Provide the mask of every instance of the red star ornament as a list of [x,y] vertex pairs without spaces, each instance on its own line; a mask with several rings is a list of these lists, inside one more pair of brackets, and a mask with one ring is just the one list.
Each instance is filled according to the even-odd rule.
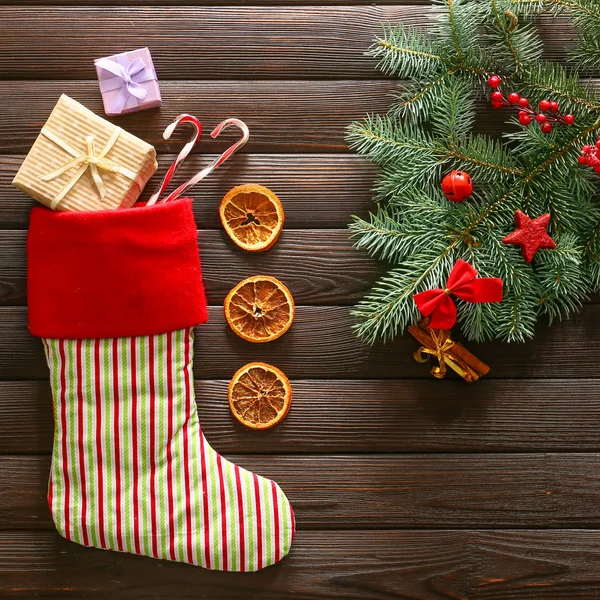
[[511,233],[504,237],[502,241],[506,244],[520,245],[521,249],[522,255],[526,263],[531,263],[535,255],[539,249],[554,249],[556,245],[555,241],[548,235],[547,230],[551,216],[548,212],[534,219],[532,219],[520,210],[516,210],[515,215],[515,221],[517,228]]

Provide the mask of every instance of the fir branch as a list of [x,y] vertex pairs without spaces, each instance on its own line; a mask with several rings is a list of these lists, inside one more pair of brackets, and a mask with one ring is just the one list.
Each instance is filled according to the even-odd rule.
[[523,176],[523,172],[517,169],[505,167],[500,164],[494,164],[484,159],[469,156],[465,153],[455,149],[452,145],[448,150],[448,156],[455,159],[461,164],[461,168],[465,165],[480,167],[494,171],[498,171],[504,174],[509,174],[517,176]]
[[446,42],[446,50],[453,64],[458,65],[462,63],[473,48],[479,46],[479,37],[477,33],[478,26],[481,20],[481,7],[470,0],[434,0],[434,13],[437,17],[436,26],[431,29],[441,41]]
[[540,305],[542,313],[547,314],[550,320],[561,318],[580,309],[583,301],[587,298],[590,281],[585,272],[581,259],[582,253],[577,238],[573,235],[566,235],[561,237],[555,250],[540,251],[539,256],[536,256],[536,274],[540,284]]
[[441,100],[435,103],[431,110],[430,118],[433,135],[452,142],[460,137],[464,137],[472,128],[475,118],[475,109],[471,83],[459,77],[453,77],[443,84]]
[[542,51],[542,44],[532,25],[518,26],[519,22],[517,15],[510,10],[511,6],[510,0],[490,0],[491,24],[487,29],[487,38],[492,44],[489,50],[495,55],[497,64],[504,65],[503,70],[518,76],[522,74],[526,65],[540,58]]
[[404,90],[396,96],[398,102],[392,109],[392,113],[401,117],[412,117],[415,121],[422,122],[429,118],[431,110],[435,105],[439,97],[439,88],[447,79],[455,73],[455,68],[451,67],[439,75],[428,81],[426,80],[418,84],[407,84]]
[[[506,298],[501,303],[489,305],[458,304],[458,319],[467,338],[481,340],[494,337],[518,342],[532,336],[540,313],[555,319],[576,309],[589,291],[600,286],[600,208],[591,201],[597,191],[597,176],[575,163],[581,146],[600,130],[600,103],[594,91],[582,88],[575,72],[535,60],[540,49],[529,44],[537,39],[531,26],[520,24],[511,12],[512,0],[490,0],[478,3],[467,0],[442,0],[443,9],[436,29],[437,41],[428,34],[425,41],[436,48],[438,60],[388,49],[387,66],[397,74],[408,73],[416,61],[425,61],[424,71],[411,73],[412,80],[389,115],[371,117],[348,128],[349,146],[382,167],[376,188],[379,210],[365,219],[356,218],[350,227],[356,246],[397,267],[388,272],[356,308],[358,334],[368,342],[391,338],[419,317],[412,296],[422,290],[442,286],[458,257],[469,261],[482,275],[503,277]],[[472,92],[489,72],[500,72],[504,81],[534,101],[544,98],[559,101],[562,111],[576,114],[576,125],[557,128],[545,137],[538,127],[521,128],[507,137],[507,144],[471,134],[474,112]],[[554,251],[541,250],[532,264],[524,264],[518,248],[504,244],[501,239],[514,228],[514,212],[517,207],[533,215],[552,212],[550,232],[558,244]],[[451,168],[465,168],[477,183],[473,195],[463,204],[449,203],[441,194],[439,186],[443,172]],[[396,31],[406,50],[421,52],[424,41]],[[579,29],[589,32],[589,23]]]
[[523,292],[519,293],[513,290],[509,289],[505,291],[503,301],[496,305],[496,311],[497,329],[495,333],[497,337],[507,342],[523,342],[533,337],[535,325],[537,319],[539,308],[539,299],[536,293],[528,292]]
[[496,211],[501,207],[503,203],[516,194],[522,192],[523,188],[529,184],[542,174],[550,169],[559,161],[563,159],[564,155],[574,148],[578,148],[589,135],[589,134],[600,130],[600,118],[591,127],[587,128],[573,136],[570,141],[553,152],[549,157],[545,158],[538,164],[533,166],[529,172],[523,177],[517,180],[515,183],[504,195],[494,202],[480,214],[466,228],[464,234],[466,236],[470,234],[474,228],[490,217]]
[[596,37],[586,36],[581,35],[578,40],[578,51],[574,53],[574,58],[578,61],[579,65],[582,69],[588,69],[590,70],[597,69],[600,61],[600,43]]
[[515,7],[523,9],[536,9],[540,10],[557,9],[571,9],[595,19],[600,23],[600,6],[593,6],[590,0],[510,0]]
[[[490,276],[501,277],[504,283],[505,297],[502,303],[477,305],[463,302],[458,303],[458,316],[461,322],[461,330],[467,338],[480,342],[495,338],[513,341],[523,341],[531,336],[539,308],[538,297],[538,286],[532,268],[521,260],[518,249],[502,243],[502,236],[495,232],[486,239],[486,243],[478,246],[470,245],[463,250],[460,257],[469,262],[477,269],[481,276]],[[517,298],[517,304],[513,303]]]
[[575,112],[584,108],[589,111],[600,111],[600,103],[594,90],[583,88],[576,73],[568,71],[561,66],[543,61],[539,61],[528,66],[527,73],[514,81],[521,93],[529,97],[541,97],[560,102],[562,110]]
[[600,7],[595,0],[512,0],[513,4],[526,13],[538,12],[542,10],[548,10],[556,14],[567,12],[572,18],[578,32],[576,43],[578,50],[572,54],[582,68],[597,68],[600,57],[600,45],[597,40],[600,35]]
[[402,221],[397,210],[380,208],[376,214],[370,213],[368,221],[355,216],[354,221],[350,226],[352,237],[357,238],[356,248],[365,250],[370,254],[390,263],[399,263],[407,257],[419,251],[423,246],[427,246],[433,251],[437,249],[442,250],[445,244],[444,240],[431,234],[434,223],[429,219],[425,218],[421,220],[420,227],[405,226]]
[[387,75],[393,74],[401,78],[426,77],[450,66],[450,61],[439,53],[437,44],[429,35],[412,27],[401,25],[384,25],[382,37],[376,38],[374,45],[368,50],[366,54],[379,60],[378,68]]
[[461,62],[463,60],[463,56],[461,46],[459,42],[459,34],[457,30],[456,21],[455,7],[458,3],[458,0],[446,0],[448,12],[448,23],[450,26],[451,34],[456,52],[456,57],[458,62]]
[[497,3],[496,0],[492,0],[492,9],[495,15],[496,19],[497,28],[500,32],[509,51],[512,56],[515,66],[516,73],[519,74],[523,68],[523,63],[519,56],[519,54],[511,38],[514,28],[514,23],[511,18],[509,26],[507,26],[506,17],[516,17],[514,14],[507,11],[503,11],[503,16],[501,17],[497,7]]
[[409,160],[416,155],[435,155],[437,145],[433,140],[432,136],[416,125],[408,123],[403,123],[395,117],[386,115],[376,115],[367,117],[364,122],[354,122],[348,129],[347,140],[349,147],[358,153],[367,156],[375,163],[380,165],[392,160],[398,162],[405,159]]
[[459,139],[454,143],[449,143],[447,150],[447,157],[455,160],[458,164],[457,168],[471,170],[474,177],[483,182],[494,184],[506,176],[523,177],[524,173],[514,154],[507,150],[499,143],[483,136],[467,136]]
[[444,161],[433,155],[418,155],[414,154],[408,164],[402,162],[385,165],[382,169],[374,190],[376,194],[376,200],[380,202],[388,202],[392,204],[398,204],[401,197],[403,203],[407,190],[417,187],[428,189],[440,181]]
[[[594,215],[595,219],[591,228],[587,243],[584,250],[584,254],[589,261],[600,268],[600,218],[598,215]],[[600,278],[594,284],[594,289],[600,288]],[[600,269],[597,274],[600,276]]]
[[431,260],[429,254],[425,253],[421,256],[413,257],[410,265],[404,265],[394,269],[380,279],[367,297],[360,301],[352,313],[359,321],[354,328],[357,334],[366,342],[371,344],[380,338],[386,341],[405,329],[408,324],[413,323],[418,319],[419,313],[412,299],[415,292],[435,287],[446,276],[454,262],[453,257],[444,254]]
[[[436,286],[447,277],[451,267],[448,263],[450,257],[456,256],[457,250],[464,245],[469,246],[470,238],[476,228],[494,217],[494,213],[500,210],[509,200],[518,201],[526,186],[547,170],[567,152],[571,147],[576,145],[591,132],[600,128],[600,119],[590,128],[577,133],[566,146],[558,149],[532,168],[525,176],[517,180],[507,192],[490,205],[475,213],[445,248],[434,255],[428,254],[430,264],[421,270],[412,266],[394,270],[382,279],[365,301],[359,303],[355,315],[363,320],[357,327],[357,331],[362,338],[371,342],[380,336],[386,338],[404,330],[413,312],[405,307],[412,296],[422,290],[424,282],[434,274],[438,273],[442,265],[447,265],[447,271],[442,270]],[[513,288],[509,294],[507,302],[500,303],[498,335],[508,341],[521,341],[532,336],[537,313],[537,308],[530,315],[533,306],[537,307],[539,294]],[[417,275],[410,278],[406,277],[407,273],[417,271]],[[511,206],[508,213],[512,214],[515,208]],[[399,282],[393,280],[401,275]],[[519,307],[524,308],[521,313]]]
[[498,329],[497,317],[490,304],[477,304],[473,303],[459,302],[457,305],[457,315],[460,322],[460,329],[463,335],[468,339],[477,342],[482,342],[497,337],[497,327]]

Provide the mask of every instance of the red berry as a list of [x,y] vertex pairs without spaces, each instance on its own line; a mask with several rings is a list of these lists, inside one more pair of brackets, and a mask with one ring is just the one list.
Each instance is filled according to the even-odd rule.
[[571,125],[575,122],[575,118],[574,115],[570,114],[566,114],[563,119],[564,121],[567,125]]
[[546,115],[542,114],[537,114],[535,117],[536,121],[539,123],[544,123],[548,120],[547,119]]
[[496,75],[492,75],[488,80],[488,84],[491,88],[495,89],[499,86],[501,82],[501,78],[500,77]]
[[508,95],[508,101],[512,104],[517,104],[520,98],[519,94],[515,92],[513,92]]
[[600,175],[600,166],[596,166],[595,168],[594,166],[594,171],[598,174]]
[[557,112],[559,107],[558,102],[554,102],[554,101],[550,103],[550,108],[553,112]]
[[519,106],[524,108],[528,106],[529,104],[529,103],[528,99],[524,97],[520,97],[518,101],[518,104]]
[[600,149],[600,140],[598,141],[597,141],[595,145],[596,147],[596,148]]
[[525,112],[521,110],[518,114],[518,118],[520,123],[525,126],[529,125],[531,122],[531,116]]
[[496,91],[492,93],[491,96],[492,101],[501,101],[503,100],[503,96],[502,92],[498,91]]
[[584,145],[582,148],[582,152],[585,154],[590,154],[592,150],[592,147],[589,145]]
[[539,107],[540,111],[545,112],[550,109],[551,103],[547,100],[545,99],[539,102]]
[[541,127],[541,131],[545,134],[547,134],[551,132],[553,128],[551,124],[546,122],[547,123],[543,123]]
[[495,110],[496,109],[502,108],[503,104],[503,102],[501,101],[497,101],[493,100],[492,102],[492,106]]
[[585,165],[587,162],[587,157],[582,155],[578,157],[578,163],[581,165]]

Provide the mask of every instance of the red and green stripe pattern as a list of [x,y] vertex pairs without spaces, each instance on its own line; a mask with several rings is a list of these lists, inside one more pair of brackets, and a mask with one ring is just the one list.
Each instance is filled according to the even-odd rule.
[[234,465],[215,452],[205,440],[197,417],[192,370],[193,329],[189,328],[164,334],[143,337],[74,340],[44,339],[44,344],[50,372],[54,406],[55,430],[48,500],[56,527],[65,538],[84,545],[190,563],[212,569],[231,571],[254,571],[278,562],[288,553],[294,534],[294,515],[289,502],[277,484]]

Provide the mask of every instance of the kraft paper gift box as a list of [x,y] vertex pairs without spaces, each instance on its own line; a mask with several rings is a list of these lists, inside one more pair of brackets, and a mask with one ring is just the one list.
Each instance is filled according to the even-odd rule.
[[95,60],[97,75],[106,115],[115,116],[161,106],[161,94],[156,74],[149,49],[143,48]]
[[131,207],[137,200],[144,186],[157,169],[156,154],[154,147],[93,113],[82,105],[66,95],[62,95],[13,180],[13,185],[50,208],[61,211],[93,211]]

